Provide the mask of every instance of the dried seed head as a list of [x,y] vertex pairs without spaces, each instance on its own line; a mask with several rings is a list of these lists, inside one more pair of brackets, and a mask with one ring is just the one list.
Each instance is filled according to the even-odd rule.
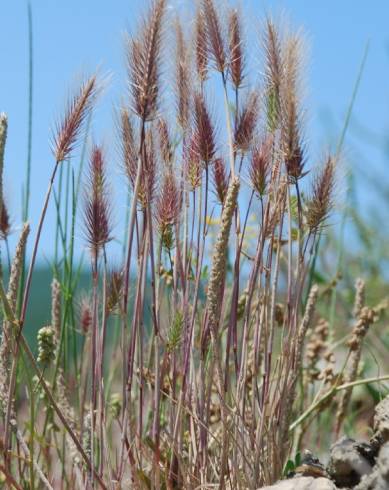
[[162,118],[160,118],[157,123],[157,127],[159,135],[159,142],[161,154],[164,161],[166,165],[171,166],[173,159],[174,152],[169,132],[169,129],[166,120]]
[[269,134],[266,138],[253,148],[251,155],[249,173],[251,184],[256,193],[261,197],[266,193],[271,169],[271,152],[273,139]]
[[257,92],[252,92],[247,98],[239,113],[235,130],[234,140],[235,138],[235,149],[246,153],[249,150],[255,131],[258,119],[259,109],[258,105],[259,101],[259,96]]
[[84,217],[86,230],[86,236],[93,258],[97,258],[103,248],[111,239],[111,216],[105,172],[105,164],[104,155],[102,147],[96,145],[92,148],[88,180],[89,178],[85,201]]
[[213,171],[213,178],[216,194],[221,204],[223,205],[226,195],[228,188],[228,179],[225,166],[225,161],[221,158],[216,158],[212,169]]
[[198,9],[196,13],[195,38],[195,46],[196,62],[197,74],[200,81],[202,83],[207,79],[208,69],[208,51],[207,30],[205,16],[203,9]]
[[128,52],[128,62],[130,78],[130,84],[133,100],[133,111],[144,121],[148,121],[154,119],[156,115],[158,107],[158,97],[160,89],[159,84],[159,77],[162,37],[162,25],[166,4],[166,0],[155,0],[150,7],[149,13],[143,24],[142,29],[138,37],[130,40]]
[[129,113],[126,109],[122,108],[120,116],[120,138],[122,158],[127,177],[132,188],[133,188],[136,179],[138,156],[134,134],[133,127]]
[[179,124],[184,131],[187,127],[189,119],[191,85],[190,76],[189,54],[180,22],[177,19],[176,26],[176,75],[177,109],[177,119]]
[[230,74],[231,80],[235,88],[238,89],[242,85],[244,78],[244,63],[242,39],[241,28],[241,23],[238,10],[234,9],[230,11],[229,22],[229,36]]
[[201,94],[197,93],[194,98],[194,122],[195,134],[194,132],[196,150],[201,160],[205,166],[211,163],[214,157],[216,151],[215,140],[215,130],[203,96]]
[[282,76],[283,67],[281,42],[278,30],[272,20],[268,18],[266,22],[266,27],[264,43],[264,47],[266,59],[265,76],[265,92],[267,104],[267,121],[269,133],[273,133],[279,125],[280,119],[280,100]]
[[51,326],[46,326],[41,328],[38,332],[37,338],[38,342],[38,361],[42,364],[47,367],[55,358],[56,346],[56,342],[55,340],[56,336],[54,328]]
[[4,240],[8,237],[11,232],[11,226],[10,219],[7,207],[5,202],[3,201],[1,206],[0,209],[0,238]]
[[186,180],[190,190],[194,191],[201,183],[201,164],[199,156],[197,151],[196,142],[195,136],[192,136],[188,145],[185,151],[185,162]]
[[80,322],[81,330],[84,334],[88,333],[91,327],[92,323],[92,308],[90,300],[90,298],[86,296],[81,299],[80,308]]
[[240,185],[240,181],[238,177],[234,177],[230,182],[223,209],[220,228],[213,253],[212,263],[207,294],[207,307],[209,322],[212,329],[216,331],[219,324],[219,317],[222,286],[225,278],[225,273],[228,243],[229,239],[232,220],[237,203]]
[[170,250],[173,246],[173,226],[177,221],[181,206],[181,202],[179,190],[173,173],[170,171],[165,174],[157,202],[156,209],[156,217],[163,246]]
[[157,163],[153,131],[151,129],[146,132],[145,144],[145,148],[142,161],[141,178],[141,182],[138,197],[139,202],[142,208],[145,209],[149,203],[153,202],[156,185],[156,179]]
[[3,179],[4,159],[5,147],[7,135],[8,127],[8,119],[6,113],[0,113],[0,206],[2,206],[3,200]]
[[305,149],[303,140],[302,121],[302,112],[300,108],[300,89],[299,85],[301,58],[300,38],[296,35],[288,37],[285,48],[284,73],[282,92],[282,147],[284,154],[287,173],[292,183],[296,182],[305,175],[304,171],[305,159]]
[[220,21],[213,0],[203,0],[202,4],[206,23],[206,30],[208,46],[208,52],[212,57],[217,71],[224,73],[227,66],[227,60],[225,46],[225,42]]
[[70,99],[63,118],[57,125],[53,140],[52,150],[57,162],[61,162],[69,158],[74,150],[80,135],[84,123],[91,111],[95,102],[98,89],[96,76],[94,75],[84,82],[76,94]]
[[57,279],[53,279],[51,286],[52,294],[52,302],[51,313],[52,317],[51,324],[56,334],[56,338],[58,339],[60,338],[61,322],[61,288],[60,284]]
[[316,232],[324,223],[333,205],[333,195],[335,183],[335,161],[333,157],[328,156],[323,168],[314,179],[313,186],[310,199],[307,206],[306,215],[306,220],[308,228],[310,232]]
[[107,304],[107,312],[110,314],[114,313],[118,307],[119,307],[122,295],[123,280],[124,278],[123,271],[119,270],[112,270],[109,275],[108,283]]

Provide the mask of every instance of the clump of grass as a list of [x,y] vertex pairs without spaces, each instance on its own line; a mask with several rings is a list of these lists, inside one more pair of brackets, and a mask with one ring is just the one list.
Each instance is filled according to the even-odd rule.
[[[306,279],[317,243],[334,206],[334,190],[337,180],[337,158],[328,155],[316,173],[305,142],[304,103],[300,94],[300,35],[282,32],[272,20],[267,19],[262,41],[265,52],[264,76],[258,86],[248,81],[257,77],[246,53],[244,17],[234,8],[224,16],[213,0],[199,2],[191,38],[178,19],[170,19],[166,0],[155,0],[126,47],[131,100],[121,108],[118,130],[126,187],[130,197],[126,229],[112,229],[113,201],[107,179],[106,150],[95,143],[90,150],[90,165],[85,177],[83,235],[90,254],[91,293],[78,302],[77,268],[74,257],[74,240],[78,201],[74,185],[55,182],[56,173],[74,154],[100,88],[95,75],[88,79],[70,101],[53,137],[54,166],[36,234],[20,312],[15,298],[28,231],[26,224],[11,267],[8,296],[0,281],[4,317],[0,367],[1,415],[6,427],[3,446],[4,471],[23,487],[38,488],[37,477],[47,486],[73,488],[206,488],[257,488],[280,478],[293,447],[298,449],[304,441],[300,428],[306,428],[323,404],[338,403],[337,431],[344,419],[362,353],[362,342],[378,311],[365,308],[360,289],[355,309],[356,321],[349,344],[351,362],[335,373],[335,346],[329,345],[323,322],[311,333],[319,307],[327,292],[317,285],[307,288]],[[57,257],[53,268],[51,325],[40,329],[36,359],[25,340],[32,275],[50,196],[56,184],[57,230],[63,245],[62,261]],[[161,77],[165,54],[165,33],[173,25],[176,38],[175,69],[166,88]],[[210,110],[209,95],[220,83],[225,109]],[[124,262],[116,266],[109,245],[113,239],[123,242]],[[7,118],[0,115],[0,163],[2,168]],[[321,369],[322,355],[328,364],[323,376],[312,376],[314,369]],[[164,109],[162,95],[173,101],[174,114]]]

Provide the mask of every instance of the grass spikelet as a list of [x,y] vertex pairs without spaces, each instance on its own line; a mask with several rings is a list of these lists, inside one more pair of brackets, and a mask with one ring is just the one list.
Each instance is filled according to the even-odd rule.
[[207,296],[207,305],[208,317],[211,328],[217,329],[217,325],[219,324],[220,294],[225,275],[226,261],[226,257],[229,238],[232,220],[236,206],[240,185],[240,181],[238,176],[231,180],[225,200],[221,220],[220,228],[214,249],[212,261],[212,266],[209,280]]
[[56,334],[58,340],[60,338],[61,322],[61,287],[59,282],[57,279],[53,279],[51,286],[51,296],[52,300],[51,309],[51,314],[52,318],[51,320],[51,324]]
[[207,78],[208,70],[208,48],[207,35],[205,15],[203,10],[199,8],[196,13],[195,36],[195,51],[196,63],[197,75],[201,83],[204,83]]
[[195,142],[197,153],[205,166],[211,163],[214,157],[216,151],[215,140],[215,130],[207,107],[204,98],[201,94],[197,93],[194,98],[194,115],[195,137]]
[[177,311],[173,320],[170,328],[168,332],[167,350],[170,354],[175,351],[178,347],[181,341],[184,322],[184,318],[181,311]]
[[181,24],[178,19],[176,22],[176,82],[177,116],[177,120],[182,130],[186,129],[189,121],[190,109],[190,97],[191,87],[189,54]]
[[176,180],[172,172],[168,171],[165,175],[163,181],[157,201],[156,206],[156,217],[161,238],[162,243],[165,248],[169,250],[173,247],[173,226],[177,221],[181,205],[179,191],[177,185]]
[[254,91],[246,99],[239,113],[235,130],[234,141],[235,139],[235,149],[246,153],[249,149],[255,132],[259,114],[259,97],[258,93]]
[[99,146],[95,145],[92,149],[91,153],[89,173],[88,177],[89,181],[85,201],[84,218],[86,230],[86,238],[90,248],[93,257],[97,257],[103,248],[111,239],[110,207],[109,203],[105,172],[105,165],[103,149]]
[[2,240],[6,240],[10,234],[11,232],[11,225],[10,218],[7,207],[6,202],[5,204],[4,199],[0,208],[0,237]]
[[264,47],[266,59],[265,74],[265,93],[267,109],[267,122],[268,130],[271,134],[276,130],[280,123],[281,109],[281,88],[283,67],[282,52],[282,46],[279,33],[275,25],[269,17],[266,21],[265,35],[264,40]]
[[8,119],[6,113],[0,113],[0,211],[3,205],[3,180],[4,158],[6,141],[7,137],[8,123]]
[[136,177],[137,169],[138,152],[136,146],[133,127],[128,109],[122,108],[120,114],[120,141],[122,160],[127,177],[132,188],[133,188]]
[[263,197],[267,190],[271,169],[271,156],[272,138],[269,136],[253,147],[250,158],[249,174],[251,185],[259,197]]
[[218,72],[224,73],[227,66],[227,60],[225,44],[225,40],[224,38],[220,20],[215,7],[213,0],[203,0],[202,4],[206,23],[206,29],[208,45],[208,53],[212,56],[215,68]]
[[226,168],[224,160],[221,158],[216,158],[212,169],[214,185],[217,197],[218,197],[220,204],[224,205],[224,202],[228,188],[228,177],[226,173]]
[[245,75],[244,70],[245,66],[244,65],[245,59],[244,59],[240,17],[238,9],[232,9],[229,16],[229,52],[230,60],[229,64],[230,68],[229,72],[233,86],[237,89],[240,88],[244,80]]
[[52,326],[46,326],[41,328],[38,332],[37,338],[38,342],[38,356],[37,360],[45,367],[49,366],[55,358],[56,346],[56,332]]
[[130,40],[129,44],[128,59],[128,63],[130,78],[130,84],[133,101],[133,111],[144,121],[149,121],[155,118],[158,109],[159,81],[160,62],[162,38],[162,23],[166,5],[166,0],[155,0],[150,7],[148,15],[144,21],[139,36]]
[[92,110],[98,90],[97,77],[94,75],[83,83],[76,94],[69,100],[64,116],[61,121],[57,124],[55,133],[53,137],[53,142],[52,149],[57,162],[62,162],[67,159],[70,158],[77,144],[84,122]]
[[333,196],[335,181],[335,161],[333,157],[328,156],[323,168],[317,175],[314,180],[310,199],[309,199],[306,211],[306,220],[308,228],[311,233],[315,232],[323,225],[329,214],[333,205]]

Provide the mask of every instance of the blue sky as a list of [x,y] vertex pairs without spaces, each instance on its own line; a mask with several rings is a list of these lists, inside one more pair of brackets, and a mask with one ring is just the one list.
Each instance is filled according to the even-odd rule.
[[[388,161],[389,109],[389,2],[385,0],[366,1],[362,0],[267,0],[240,0],[255,30],[256,18],[261,19],[265,13],[279,14],[285,12],[294,27],[302,27],[309,45],[308,71],[306,75],[309,147],[313,163],[320,155],[320,151],[336,138],[342,125],[366,44],[371,42],[368,57],[344,151],[348,164],[354,168],[359,183],[364,182],[372,175],[379,175],[381,181],[386,178]],[[34,103],[33,126],[31,219],[34,230],[53,162],[49,145],[51,128],[66,99],[69,89],[80,74],[91,72],[98,66],[101,72],[110,74],[110,81],[94,117],[93,135],[102,139],[107,146],[114,147],[113,108],[125,94],[124,32],[136,24],[136,19],[147,1],[130,0],[32,0],[34,35]],[[28,84],[27,3],[22,0],[3,0],[1,5],[0,58],[2,66],[0,80],[0,110],[9,114],[9,137],[6,150],[5,192],[15,228],[20,226],[21,195],[27,150],[27,92]],[[52,248],[51,226],[55,215],[51,206],[43,237],[41,253],[49,258]],[[366,212],[376,205],[374,184],[357,193],[361,206]],[[170,9],[179,11],[189,23],[192,0],[171,0]],[[120,173],[113,150],[111,169],[115,179],[119,179]],[[124,191],[115,191],[119,208],[125,205]],[[78,247],[82,248],[82,239],[78,236]]]

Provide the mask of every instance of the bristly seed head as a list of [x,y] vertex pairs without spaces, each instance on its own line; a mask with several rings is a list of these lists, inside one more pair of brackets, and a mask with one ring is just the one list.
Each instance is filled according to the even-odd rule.
[[156,217],[163,246],[167,249],[171,249],[173,246],[173,226],[177,221],[181,207],[181,200],[179,190],[174,176],[172,172],[168,170],[165,174],[158,198],[156,208]]
[[242,85],[244,78],[244,61],[242,39],[240,18],[238,10],[232,9],[230,13],[229,22],[229,33],[230,77],[235,89],[237,89]]
[[333,206],[333,197],[335,182],[335,160],[332,156],[328,156],[322,169],[314,179],[313,186],[310,199],[307,206],[306,215],[306,220],[309,231],[312,233],[316,232],[324,223],[328,216],[330,211]]
[[11,226],[10,219],[7,207],[5,202],[3,200],[0,210],[0,237],[2,240],[6,240],[10,234],[11,232]]
[[136,177],[137,170],[138,154],[134,134],[133,127],[129,113],[126,109],[122,108],[120,116],[120,140],[122,157],[123,165],[131,187],[133,188]]
[[128,63],[130,78],[130,84],[133,101],[133,111],[144,121],[150,121],[156,117],[158,106],[158,97],[160,89],[159,84],[159,77],[162,37],[162,23],[166,5],[166,0],[155,0],[150,7],[149,14],[138,37],[130,40],[128,55]]
[[195,38],[195,46],[196,62],[197,74],[199,79],[201,83],[204,83],[207,78],[208,70],[208,46],[206,24],[205,15],[203,9],[198,9],[196,13]]
[[86,195],[84,214],[86,230],[86,237],[90,247],[93,258],[97,258],[102,249],[111,239],[111,216],[105,172],[105,163],[103,150],[101,146],[94,145],[92,149],[90,163],[88,179],[89,179]]
[[243,152],[247,152],[251,144],[257,124],[259,111],[259,94],[255,91],[250,93],[239,113],[234,137],[235,141],[235,150],[239,150]]
[[206,30],[208,46],[208,51],[212,57],[217,71],[224,73],[227,66],[227,58],[225,48],[225,42],[220,21],[213,0],[203,0],[202,4],[206,23]]
[[255,145],[251,153],[249,173],[251,184],[253,188],[259,197],[263,197],[267,190],[268,182],[271,169],[271,153],[273,138],[269,135],[258,144]]
[[189,59],[189,55],[182,28],[180,21],[177,18],[176,27],[176,78],[177,120],[182,130],[186,130],[189,120],[190,104],[191,80]]
[[213,177],[216,194],[222,206],[224,203],[228,188],[228,177],[226,172],[225,161],[221,158],[216,158],[212,169],[213,171]]
[[201,185],[201,175],[202,171],[200,159],[197,151],[195,135],[192,135],[189,141],[189,143],[185,149],[185,169],[186,181],[188,185],[189,189],[193,191]]
[[160,149],[163,161],[168,166],[172,166],[174,152],[169,132],[169,129],[166,120],[162,118],[159,118],[157,123],[157,127],[159,135],[159,141]]
[[77,143],[84,122],[88,117],[93,107],[98,90],[97,77],[94,75],[81,85],[77,94],[72,97],[69,102],[63,118],[57,125],[55,134],[53,138],[53,142],[52,149],[57,162],[62,162],[71,157]]
[[214,157],[216,151],[215,140],[215,130],[203,96],[201,94],[197,93],[194,98],[194,122],[195,134],[194,132],[196,149],[200,158],[205,166],[211,163]]

